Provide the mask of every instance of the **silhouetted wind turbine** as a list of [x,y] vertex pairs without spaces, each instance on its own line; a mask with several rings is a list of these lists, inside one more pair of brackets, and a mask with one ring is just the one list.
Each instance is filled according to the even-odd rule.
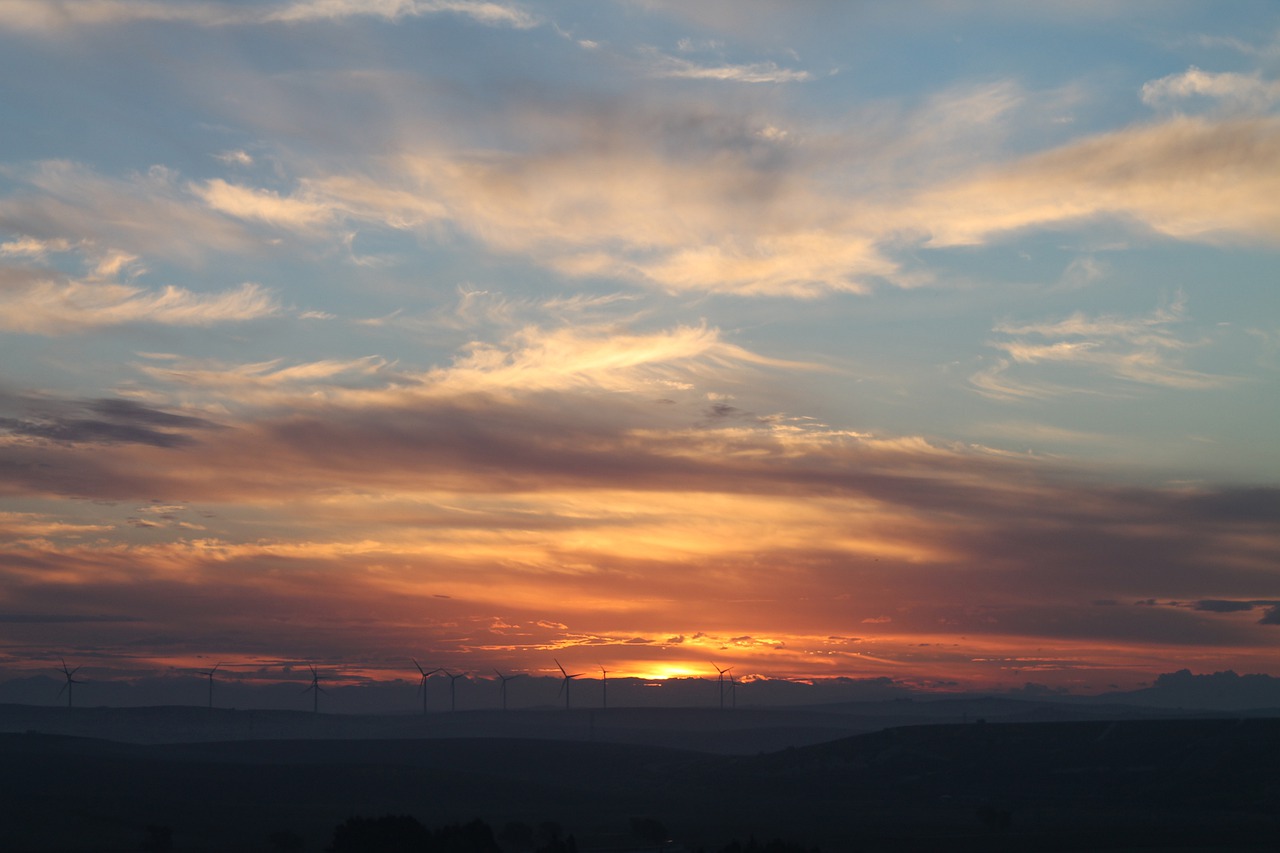
[[569,684],[572,679],[579,677],[585,673],[568,674],[555,658],[555,661],[563,676],[561,691],[564,695],[566,706],[566,710],[570,708]]
[[602,673],[602,708],[607,709],[607,676],[608,672],[603,665],[598,665]]
[[504,675],[499,671],[495,669],[495,672],[498,676],[501,682],[500,693],[501,691],[502,710],[507,711],[507,682],[516,678],[520,677],[521,673],[508,676]]
[[65,659],[61,659],[62,665],[61,670],[65,676],[66,682],[57,694],[59,698],[63,691],[66,691],[68,699],[68,708],[72,707],[72,685],[76,683],[84,683],[73,678],[74,674],[82,667],[79,666],[74,669],[68,669]]
[[456,680],[466,675],[468,673],[460,673],[456,675],[450,673],[446,670],[442,669],[440,671],[450,678],[450,686],[451,712],[456,711]]
[[221,665],[219,661],[211,670],[198,672],[199,674],[208,677],[208,707],[213,708],[214,675]]
[[718,671],[719,706],[722,710],[724,707],[724,692],[723,687],[725,675],[731,672],[732,667],[722,669],[712,661],[711,665]]
[[731,707],[736,709],[736,678],[730,671],[729,677],[731,700]]
[[422,694],[423,710],[424,716],[427,712],[427,700],[426,683],[429,676],[442,670],[438,668],[429,672],[424,670],[416,660],[411,658],[421,675],[419,690]]
[[318,698],[320,694],[326,692],[319,685],[320,676],[314,666],[309,665],[313,676],[311,683],[308,687],[304,688],[303,693],[309,692],[313,692],[313,712],[318,712]]

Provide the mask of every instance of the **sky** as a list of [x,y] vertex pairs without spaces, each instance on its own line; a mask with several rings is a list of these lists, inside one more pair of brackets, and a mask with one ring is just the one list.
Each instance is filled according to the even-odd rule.
[[746,679],[886,678],[921,690],[1036,685],[1079,693],[1138,688],[1178,670],[1280,674],[1280,9],[1272,2],[781,2],[365,0],[5,0],[0,3],[0,679],[55,674],[63,662],[102,682],[221,669],[244,678],[310,680],[309,665],[350,684],[418,677],[412,665],[545,676],[606,668],[618,678],[715,677],[714,664]]

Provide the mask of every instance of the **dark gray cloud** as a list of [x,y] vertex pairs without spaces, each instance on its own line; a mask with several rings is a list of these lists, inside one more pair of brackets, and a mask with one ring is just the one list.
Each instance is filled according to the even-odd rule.
[[1195,610],[1219,613],[1227,613],[1247,611],[1254,609],[1254,603],[1243,601],[1213,600],[1198,600],[1194,606]]
[[46,613],[35,614],[31,613],[0,613],[0,623],[19,624],[93,623],[124,623],[145,621],[136,617],[119,615],[101,614],[68,614]]
[[45,399],[30,397],[7,397],[0,400],[4,408],[22,408],[22,413],[15,417],[0,417],[0,431],[13,435],[69,444],[141,444],[164,448],[173,448],[192,444],[194,440],[187,431],[216,429],[219,425],[202,418],[175,414],[144,406],[131,400],[106,398],[80,401]]

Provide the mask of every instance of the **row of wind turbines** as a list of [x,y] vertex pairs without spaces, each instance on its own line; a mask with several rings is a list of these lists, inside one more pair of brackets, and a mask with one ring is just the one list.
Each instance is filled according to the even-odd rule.
[[[450,681],[450,712],[456,711],[456,681],[471,673],[467,672],[451,673],[441,666],[428,671],[415,659],[411,659],[420,674],[418,690],[422,698],[422,713],[428,713],[427,694],[427,680],[436,673],[443,673]],[[736,707],[736,679],[732,673],[732,667],[722,668],[711,661],[712,666],[717,672],[718,697],[720,710],[725,708],[726,686],[731,698],[731,707]],[[72,685],[85,683],[73,677],[83,667],[69,668],[63,658],[60,666],[66,680],[56,697],[66,693],[68,708],[72,707]],[[584,676],[586,672],[568,673],[557,659],[553,659],[562,676],[561,686],[556,698],[563,696],[566,710],[570,709],[570,685],[572,680]],[[318,712],[320,695],[327,692],[320,686],[321,676],[315,667],[308,664],[312,676],[310,684],[300,692],[312,694],[314,712]],[[495,669],[495,673],[499,679],[502,711],[506,711],[508,706],[507,683],[527,673],[505,674]],[[219,661],[211,669],[197,672],[208,679],[208,708],[214,708],[214,676],[224,663]],[[600,664],[602,693],[602,708],[608,708],[608,670]]]

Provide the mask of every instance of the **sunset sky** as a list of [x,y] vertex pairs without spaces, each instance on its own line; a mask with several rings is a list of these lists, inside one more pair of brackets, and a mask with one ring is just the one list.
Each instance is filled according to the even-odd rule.
[[3,0],[0,4],[0,679],[53,672],[63,659],[99,680],[224,668],[270,679],[312,664],[357,680],[417,677],[410,660],[478,673],[608,669],[619,676],[715,675],[708,661],[769,678],[880,677],[947,689],[1042,684],[1084,693],[1139,686],[1176,669],[1280,674],[1280,11],[1275,2],[795,2],[360,0]]

